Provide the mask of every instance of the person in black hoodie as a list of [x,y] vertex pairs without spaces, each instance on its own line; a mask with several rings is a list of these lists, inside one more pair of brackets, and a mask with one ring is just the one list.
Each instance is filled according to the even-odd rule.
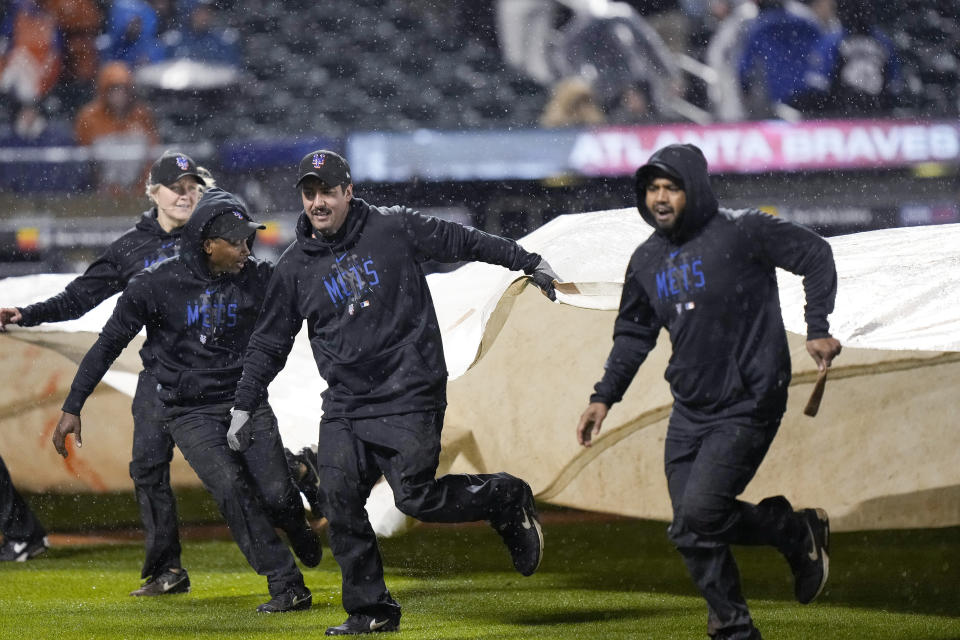
[[542,533],[528,483],[506,473],[436,476],[446,398],[447,375],[440,329],[422,264],[431,259],[443,262],[478,260],[525,272],[553,300],[556,275],[539,255],[525,251],[516,242],[420,214],[403,206],[375,207],[354,196],[349,164],[335,152],[320,150],[306,155],[300,163],[297,183],[304,209],[296,225],[296,240],[281,256],[246,353],[228,437],[233,448],[242,448],[249,437],[248,416],[264,399],[268,384],[282,368],[304,319],[319,372],[329,386],[323,393],[323,414],[319,431],[318,470],[330,545],[342,572],[342,602],[349,616],[343,624],[326,629],[327,636],[397,630],[401,608],[386,589],[380,552],[364,506],[373,485],[383,474],[393,490],[397,507],[406,514],[427,522],[489,521],[505,540],[517,570],[528,576],[538,568],[542,555]]
[[240,455],[230,450],[225,440],[234,388],[241,372],[243,351],[261,306],[273,269],[271,264],[253,258],[250,253],[256,229],[265,228],[250,219],[243,204],[230,193],[214,188],[207,190],[183,229],[180,256],[153,265],[130,281],[95,344],[83,358],[63,406],[63,413],[52,439],[59,454],[67,457],[66,436],[72,433],[81,447],[80,413],[84,403],[120,352],[144,326],[148,332],[141,353],[145,368],[156,381],[162,416],[171,436],[218,505],[240,549],[256,572],[267,577],[271,600],[257,608],[263,613],[309,608],[312,599],[292,555],[274,531],[274,525],[284,530],[303,564],[316,567],[321,557],[319,540],[306,521],[302,503],[287,466],[275,416],[266,401],[251,408],[252,445]]
[[[124,289],[132,278],[143,269],[178,254],[182,228],[193,213],[204,187],[214,186],[209,173],[186,154],[169,149],[152,165],[145,193],[155,206],[144,212],[135,226],[109,245],[106,251],[60,293],[46,300],[21,308],[0,308],[0,332],[7,323],[30,326],[79,318],[105,300]],[[163,421],[158,418],[160,404],[156,394],[157,382],[145,368],[140,374],[132,405],[134,429],[130,471],[145,533],[146,553],[141,575],[146,581],[129,595],[138,596],[162,595],[186,592],[190,587],[189,577],[181,562],[181,547],[178,533],[176,505],[169,478],[174,445]]]
[[706,161],[700,149],[687,143],[660,148],[635,174],[639,213],[656,231],[634,251],[627,268],[613,342],[604,373],[576,427],[579,444],[590,447],[611,405],[620,400],[665,326],[674,349],[665,375],[674,398],[665,444],[665,468],[674,517],[668,531],[708,606],[708,633],[713,639],[760,639],[741,592],[738,571],[729,544],[771,545],[785,554],[795,578],[795,597],[804,604],[811,601],[821,592],[828,575],[829,522],[822,509],[795,510],[784,496],[769,497],[754,505],[737,499],[753,476],[771,444],[785,410],[791,367],[775,272],[778,267],[802,276],[806,298],[807,350],[823,372],[840,352],[841,344],[830,336],[827,316],[833,309],[837,278],[830,245],[812,231],[755,210],[736,211],[720,208],[710,185]]

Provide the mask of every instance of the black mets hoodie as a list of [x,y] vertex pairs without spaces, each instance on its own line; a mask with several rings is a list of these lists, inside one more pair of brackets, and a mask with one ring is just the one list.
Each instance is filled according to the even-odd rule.
[[791,367],[776,278],[777,267],[802,276],[806,300],[805,315],[808,339],[829,337],[828,313],[832,312],[836,290],[836,273],[830,244],[810,230],[756,210],[736,211],[720,208],[709,182],[706,160],[694,145],[670,145],[655,153],[637,175],[638,208],[643,219],[656,228],[655,218],[645,205],[646,170],[654,166],[680,179],[687,201],[675,227],[668,232],[658,229],[632,254],[626,273],[618,317],[614,329],[614,344],[592,399],[610,405],[620,400],[642,362],[653,347],[662,326],[668,329],[673,351],[665,374],[675,400],[674,410],[690,420],[701,422],[736,416],[779,419],[785,409]]
[[441,262],[482,261],[532,273],[541,256],[525,251],[516,242],[453,223],[419,214],[405,207],[375,207],[353,197],[344,225],[332,238],[316,237],[305,213],[297,220],[297,239],[279,259],[263,310],[245,356],[243,375],[237,389],[235,407],[250,410],[258,405],[269,383],[282,368],[304,318],[307,322],[309,339],[318,370],[329,386],[322,396],[324,417],[371,417],[443,408],[446,402],[445,391],[447,375],[440,329],[422,264],[430,258]]
[[57,322],[79,318],[104,300],[124,289],[133,276],[149,266],[178,254],[179,250],[181,228],[167,233],[158,223],[156,207],[143,213],[137,224],[108,246],[104,254],[91,263],[84,273],[69,283],[62,292],[46,300],[32,304],[20,310],[22,315],[21,326],[33,326],[47,322]]
[[220,213],[234,211],[248,217],[244,205],[229,193],[213,187],[205,192],[191,218],[183,228],[181,253],[178,257],[158,263],[133,278],[119,299],[113,313],[96,342],[82,360],[63,408],[66,413],[78,414],[87,398],[122,350],[142,328],[146,327],[147,336],[140,353],[145,367],[159,382],[159,396],[166,404],[189,405],[231,401],[242,369],[242,356],[260,309],[272,271],[272,265],[250,257],[240,273],[211,276],[203,249],[203,232],[212,219]]

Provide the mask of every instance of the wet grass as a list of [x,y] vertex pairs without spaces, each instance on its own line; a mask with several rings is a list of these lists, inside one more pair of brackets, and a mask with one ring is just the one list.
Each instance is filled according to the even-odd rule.
[[[420,527],[403,536],[382,541],[389,588],[404,608],[400,637],[412,639],[631,638],[674,639],[705,638],[706,609],[689,582],[679,558],[666,540],[663,523],[623,519],[602,522],[578,520],[577,514],[558,512],[546,518],[547,553],[539,573],[527,579],[510,570],[508,555],[493,532],[484,525]],[[0,565],[0,639],[228,638],[313,638],[345,617],[339,602],[339,571],[327,552],[319,568],[305,570],[306,580],[315,597],[310,611],[268,616],[255,614],[256,605],[268,599],[265,580],[251,570],[233,543],[227,540],[185,541],[183,558],[194,587],[190,594],[140,600],[126,596],[136,586],[142,554],[139,543],[54,548],[32,562]],[[960,528],[932,530],[834,534],[831,582],[816,604],[801,607],[793,601],[790,577],[783,559],[768,549],[738,548],[736,552],[744,578],[744,587],[757,624],[767,639],[881,640],[885,639],[944,640],[960,638]]]

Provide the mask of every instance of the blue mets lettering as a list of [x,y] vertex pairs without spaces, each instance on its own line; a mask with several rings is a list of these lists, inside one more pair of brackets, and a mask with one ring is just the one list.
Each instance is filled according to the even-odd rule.
[[371,288],[381,285],[381,279],[375,267],[374,260],[369,256],[363,259],[354,254],[346,254],[335,261],[341,265],[334,263],[330,274],[323,278],[323,282],[331,302],[338,306],[364,296]]
[[332,302],[336,303],[345,299],[345,295],[338,284],[335,277],[323,281]]
[[697,258],[688,263],[684,262],[677,265],[671,265],[655,274],[655,279],[658,298],[662,300],[674,297],[684,292],[690,292],[704,287],[706,283],[705,275],[703,269],[702,259]]
[[378,285],[380,281],[377,272],[373,268],[373,263],[372,259],[368,259],[363,263],[364,271],[368,276],[371,276],[369,283],[372,287]]
[[225,303],[205,303],[196,302],[187,304],[187,326],[198,324],[206,328],[221,326],[229,328],[237,325],[238,319],[238,304],[233,302]]

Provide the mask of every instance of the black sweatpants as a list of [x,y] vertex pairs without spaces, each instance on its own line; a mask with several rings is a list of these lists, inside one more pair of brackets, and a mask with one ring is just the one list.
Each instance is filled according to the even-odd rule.
[[168,568],[181,568],[181,546],[178,531],[176,500],[170,485],[170,465],[173,455],[174,443],[164,416],[164,406],[158,397],[156,378],[146,370],[139,375],[137,388],[132,402],[133,430],[132,456],[129,471],[134,487],[145,535],[145,557],[141,577],[145,578],[158,575]]
[[251,415],[253,439],[248,449],[239,454],[228,447],[226,437],[230,419],[228,403],[193,407],[168,407],[169,428],[176,444],[216,502],[238,546],[254,570],[267,578],[270,595],[274,596],[290,588],[303,587],[303,577],[290,550],[277,534],[275,526],[291,532],[304,526],[305,516],[303,505],[289,472],[275,417],[269,405],[265,403]]
[[753,625],[746,602],[741,592],[740,575],[729,545],[771,545],[785,553],[801,544],[805,531],[802,519],[795,514],[789,502],[782,496],[767,498],[756,505],[736,499],[754,476],[779,428],[779,420],[761,422],[747,418],[724,420],[712,423],[694,423],[675,411],[671,415],[665,443],[665,470],[674,514],[668,534],[682,556],[692,579],[708,604],[708,634],[732,639],[747,638]]
[[396,505],[401,512],[425,522],[463,522],[485,520],[517,506],[523,495],[523,482],[507,473],[484,474],[448,474],[436,479],[444,411],[432,411],[366,419],[324,418],[320,424],[318,454],[318,470],[331,550],[342,572],[342,603],[348,614],[396,615],[401,608],[385,587],[380,549],[364,507],[374,483],[383,475],[393,491]]
[[35,515],[14,486],[11,477],[2,457],[0,457],[0,531],[6,539],[18,541],[33,541],[46,536],[46,531]]

